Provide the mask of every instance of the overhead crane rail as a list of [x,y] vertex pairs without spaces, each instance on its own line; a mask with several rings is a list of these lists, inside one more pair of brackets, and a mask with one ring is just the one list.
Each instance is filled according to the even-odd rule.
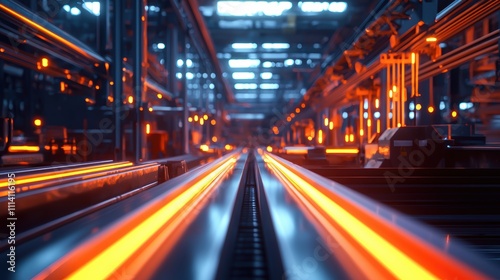
[[[444,15],[424,32],[419,32],[409,36],[401,36],[406,39],[402,41],[391,50],[392,52],[411,51],[419,51],[426,44],[425,37],[432,33],[437,38],[441,41],[444,41],[463,31],[468,27],[476,23],[497,11],[500,4],[500,0],[484,1],[462,1],[462,3],[453,7],[453,9],[448,11],[447,15]],[[365,70],[358,74],[354,74],[347,78],[345,82],[336,87],[334,83],[329,85],[323,90],[324,95],[318,100],[314,102],[314,108],[318,111],[337,103],[344,99],[345,93],[352,89],[360,83],[382,70],[385,66],[378,59],[367,65]]]

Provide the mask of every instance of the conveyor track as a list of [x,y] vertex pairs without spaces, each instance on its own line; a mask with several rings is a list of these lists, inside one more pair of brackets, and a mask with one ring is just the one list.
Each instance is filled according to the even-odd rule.
[[229,228],[222,254],[217,279],[274,279],[282,276],[282,266],[275,234],[265,196],[261,188],[262,184],[254,155],[250,153],[241,180],[238,193],[232,215],[232,219]]
[[240,218],[237,230],[237,237],[235,247],[233,254],[233,263],[230,270],[230,279],[240,279],[243,277],[250,277],[253,279],[269,279],[266,253],[264,247],[265,245],[263,235],[261,216],[260,210],[258,206],[259,203],[257,194],[255,173],[254,168],[249,168],[247,173]]

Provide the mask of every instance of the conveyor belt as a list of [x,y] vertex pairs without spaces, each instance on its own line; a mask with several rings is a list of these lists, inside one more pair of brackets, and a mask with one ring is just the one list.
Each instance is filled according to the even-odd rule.
[[[407,267],[423,275],[431,274],[439,278],[443,275],[466,275],[482,278],[482,269],[488,275],[495,275],[483,263],[453,241],[452,246],[438,233],[431,232],[396,212],[385,208],[341,186],[269,154],[241,154],[237,152],[213,163],[173,179],[30,241],[19,244],[16,255],[19,269],[29,269],[13,276],[18,279],[59,279],[78,275],[93,278],[166,279],[349,279],[373,278],[388,279],[410,276]],[[383,258],[389,251],[398,258]]]
[[262,223],[259,210],[254,170],[250,168],[247,175],[244,191],[243,202],[239,224],[237,230],[237,240],[235,245],[235,249],[233,253],[233,262],[231,267],[230,278],[234,279],[244,277],[248,277],[252,276],[256,279],[268,279],[268,272],[267,259],[264,247],[265,246],[261,224]]

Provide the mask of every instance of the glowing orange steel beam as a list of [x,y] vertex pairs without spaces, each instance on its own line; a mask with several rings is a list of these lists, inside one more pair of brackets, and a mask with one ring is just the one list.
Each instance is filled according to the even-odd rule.
[[[310,212],[318,215],[317,220],[327,221],[336,228],[340,228],[350,239],[355,241],[372,259],[377,261],[385,271],[380,274],[388,273],[398,279],[443,279],[447,278],[468,279],[487,279],[485,276],[462,263],[443,253],[423,240],[375,215],[354,202],[319,185],[315,185],[306,178],[303,178],[276,160],[274,156],[265,154],[264,159],[270,166],[287,180],[289,184],[284,184],[307,201],[310,201],[313,208]],[[324,225],[325,229],[330,225]]]
[[2,4],[0,4],[0,9],[4,10],[5,11],[11,15],[19,19],[23,22],[38,30],[40,30],[47,34],[54,39],[76,51],[83,55],[87,56],[85,52],[81,50],[81,48],[74,44],[68,41],[39,24],[28,18],[27,18],[13,10]]
[[[16,187],[23,184],[34,183],[54,179],[59,179],[77,175],[82,175],[92,173],[92,172],[103,171],[120,168],[131,166],[134,164],[130,162],[125,162],[123,163],[114,163],[105,165],[101,165],[92,167],[85,167],[59,171],[55,172],[50,172],[19,177],[16,177]],[[8,187],[8,183],[9,182],[0,182],[0,190]]]
[[[212,188],[216,187],[213,183],[220,176],[231,170],[237,160],[235,157],[230,157],[212,171],[202,175],[195,179],[192,184],[187,184],[178,192],[172,193],[164,200],[168,201],[159,209],[126,231],[123,235],[108,243],[106,248],[97,248],[99,253],[93,257],[89,258],[85,253],[88,248],[86,243],[75,250],[60,261],[54,264],[35,277],[35,279],[44,279],[63,265],[72,266],[66,262],[78,258],[87,258],[84,264],[78,268],[69,267],[72,272],[64,279],[105,279],[111,276],[115,271],[121,267],[145,246],[146,243],[156,236],[161,229],[177,216],[189,204],[195,203],[194,199],[202,195],[207,188]],[[127,220],[118,226],[127,227]],[[100,238],[105,240],[111,236],[101,235]],[[136,217],[142,212],[147,212],[149,208],[136,213]],[[112,235],[113,231],[109,230],[107,235]]]
[[326,153],[329,154],[355,154],[359,153],[359,149],[355,148],[328,148],[327,150],[326,148]]
[[36,146],[9,146],[8,151],[11,152],[38,152],[40,149],[40,147]]

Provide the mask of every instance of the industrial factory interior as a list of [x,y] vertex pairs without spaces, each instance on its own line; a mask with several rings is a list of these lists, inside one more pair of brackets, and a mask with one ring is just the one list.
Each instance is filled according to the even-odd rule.
[[500,0],[351,0],[324,2],[316,0],[0,0],[0,279],[179,279],[212,280],[241,279],[314,280],[353,279],[500,279]]

